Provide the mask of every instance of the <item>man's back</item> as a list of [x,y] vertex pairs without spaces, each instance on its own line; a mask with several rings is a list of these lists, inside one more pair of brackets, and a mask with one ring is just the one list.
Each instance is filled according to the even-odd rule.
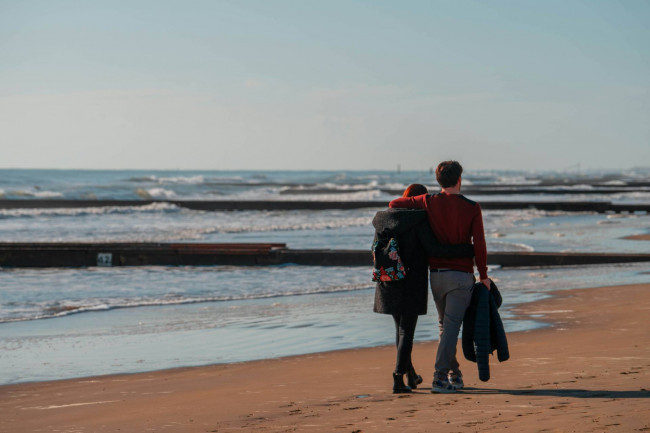
[[[482,279],[487,277],[487,268],[486,263],[487,257],[482,216],[480,205],[459,194],[451,194],[442,192],[434,195],[423,195],[415,197],[398,198],[390,202],[390,208],[418,208],[427,210],[428,219],[436,237],[442,244],[464,244],[473,243],[477,268]],[[450,258],[430,257],[429,262],[431,269],[450,269],[473,273],[474,261],[470,258]]]

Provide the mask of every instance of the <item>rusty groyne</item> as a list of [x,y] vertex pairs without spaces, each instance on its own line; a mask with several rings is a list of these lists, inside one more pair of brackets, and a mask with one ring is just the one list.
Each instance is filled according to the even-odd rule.
[[[125,207],[144,206],[159,203],[169,204],[189,209],[207,211],[283,210],[322,210],[335,209],[339,210],[369,208],[386,208],[389,203],[381,201],[284,201],[280,200],[258,201],[227,201],[153,200],[79,200],[57,199],[32,199],[18,200],[2,199],[0,203],[0,209],[43,209],[66,208],[117,207]],[[611,202],[587,201],[543,201],[533,202],[511,201],[483,201],[481,207],[487,210],[534,209],[550,211],[614,213],[627,212],[650,212],[650,204],[615,204]]]
[[[0,243],[0,267],[80,267],[103,266],[209,266],[217,265],[256,266],[291,264],[318,266],[371,266],[371,253],[366,250],[292,249],[281,243],[204,244],[200,243]],[[507,267],[557,266],[641,262],[650,262],[650,254],[569,253],[537,252],[496,252],[488,254],[488,264]]]

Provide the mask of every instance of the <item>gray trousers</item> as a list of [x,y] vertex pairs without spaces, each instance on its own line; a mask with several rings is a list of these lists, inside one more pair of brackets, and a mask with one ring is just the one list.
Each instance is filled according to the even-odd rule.
[[440,338],[436,357],[434,377],[444,379],[450,374],[455,375],[461,375],[456,355],[456,348],[460,329],[466,310],[470,303],[475,279],[473,274],[459,271],[449,271],[437,272],[431,271],[430,276],[431,288],[439,318]]

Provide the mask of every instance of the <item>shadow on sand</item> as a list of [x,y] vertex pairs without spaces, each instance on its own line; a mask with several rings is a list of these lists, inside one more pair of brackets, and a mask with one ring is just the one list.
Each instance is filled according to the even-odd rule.
[[506,394],[517,396],[546,396],[574,398],[650,398],[650,391],[645,389],[634,391],[587,390],[581,389],[516,389],[478,388],[465,387],[460,393],[466,394],[477,395]]

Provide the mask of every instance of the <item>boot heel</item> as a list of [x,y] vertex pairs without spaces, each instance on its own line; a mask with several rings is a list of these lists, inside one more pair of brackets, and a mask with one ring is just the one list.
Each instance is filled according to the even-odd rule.
[[404,384],[403,375],[404,374],[399,374],[393,373],[393,379],[394,383],[393,388],[393,393],[395,394],[406,393],[410,393],[412,392],[412,388]]
[[416,389],[418,385],[422,383],[423,381],[422,377],[416,373],[414,369],[411,369],[407,374],[407,378],[408,386],[412,388],[412,389]]

